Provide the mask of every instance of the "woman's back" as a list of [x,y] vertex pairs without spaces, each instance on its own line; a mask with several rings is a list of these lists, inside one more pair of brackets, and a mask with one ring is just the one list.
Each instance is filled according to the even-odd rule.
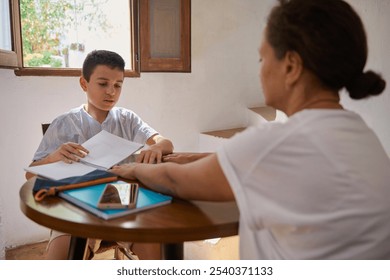
[[382,221],[390,221],[390,162],[376,136],[356,114],[342,110],[305,110],[294,115],[284,124],[274,124],[267,128],[253,128],[232,139],[219,154],[221,165],[224,170],[235,170],[234,174],[225,173],[231,182],[240,182],[234,187],[242,218],[240,224],[241,258],[270,259],[377,259],[390,258],[390,224]]

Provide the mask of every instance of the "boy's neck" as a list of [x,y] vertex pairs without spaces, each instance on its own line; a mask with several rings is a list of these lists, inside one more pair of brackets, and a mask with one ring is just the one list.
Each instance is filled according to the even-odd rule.
[[93,118],[100,123],[100,124],[104,122],[109,112],[110,111],[106,111],[100,110],[92,106],[89,106],[89,104],[85,104],[84,107],[85,111]]

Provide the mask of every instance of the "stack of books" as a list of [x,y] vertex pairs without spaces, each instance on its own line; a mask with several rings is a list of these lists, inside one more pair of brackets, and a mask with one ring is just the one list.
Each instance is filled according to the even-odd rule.
[[[144,145],[121,138],[106,131],[102,131],[81,145],[90,151],[84,158],[80,158],[80,162],[74,162],[70,164],[63,162],[58,162],[36,166],[25,167],[25,170],[44,178],[56,181],[72,177],[83,176],[96,170],[107,170],[132,155],[144,146]],[[100,209],[97,207],[99,199],[106,185],[107,184],[99,184],[86,187],[70,189],[59,192],[58,196],[91,213],[105,220],[116,218],[141,211],[170,203],[173,200],[171,196],[164,195],[143,187],[139,186],[137,200],[135,208],[113,209]],[[120,181],[112,183],[126,183]]]

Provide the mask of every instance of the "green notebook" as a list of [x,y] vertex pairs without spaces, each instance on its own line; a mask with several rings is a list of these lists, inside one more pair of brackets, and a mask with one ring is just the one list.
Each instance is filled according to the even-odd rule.
[[[151,190],[139,186],[138,195],[136,206],[135,208],[127,209],[101,209],[97,208],[98,201],[106,185],[107,184],[100,184],[98,185],[63,191],[58,193],[58,196],[71,203],[103,219],[107,220],[120,217],[164,205],[171,203],[172,197],[167,195],[161,194]],[[115,183],[123,183],[121,180]]]

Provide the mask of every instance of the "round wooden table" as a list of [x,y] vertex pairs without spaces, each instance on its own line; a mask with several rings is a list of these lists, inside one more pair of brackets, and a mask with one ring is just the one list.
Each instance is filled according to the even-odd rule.
[[167,259],[183,259],[183,242],[238,235],[239,212],[235,202],[214,202],[186,201],[178,199],[173,199],[173,203],[111,220],[103,220],[68,202],[58,197],[49,197],[40,202],[35,201],[32,190],[36,178],[32,178],[24,183],[20,190],[20,207],[23,213],[31,220],[43,226],[63,232],[70,233],[72,237],[72,244],[69,255],[69,259],[82,259],[86,238],[93,238],[113,241],[136,242],[147,242],[162,243],[162,258]]

